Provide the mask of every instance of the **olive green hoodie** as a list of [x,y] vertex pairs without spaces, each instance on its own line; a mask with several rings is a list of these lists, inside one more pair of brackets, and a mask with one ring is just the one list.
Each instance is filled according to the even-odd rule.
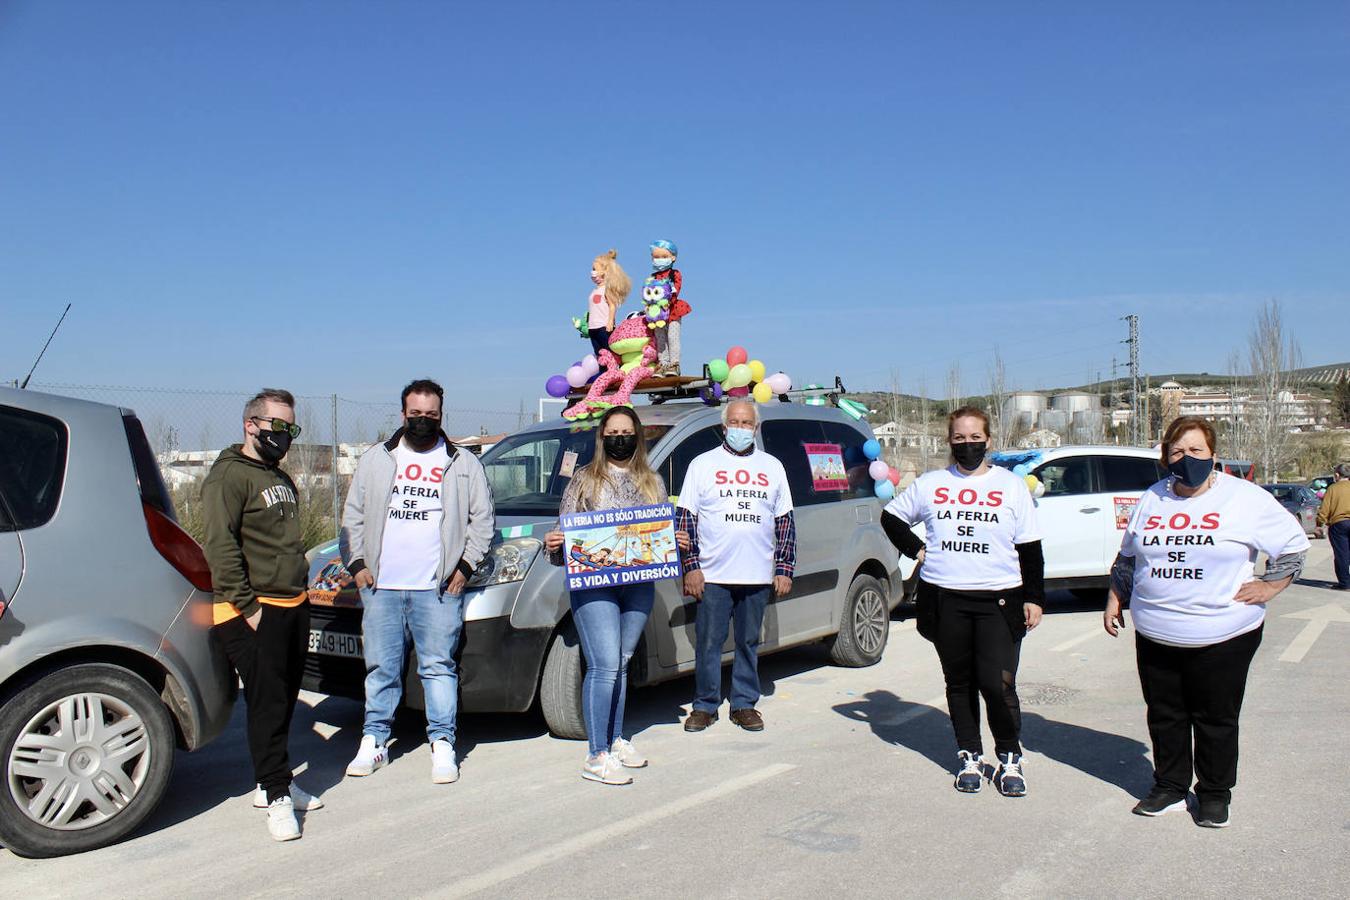
[[308,570],[301,531],[297,492],[291,478],[279,468],[244,455],[238,443],[221,452],[203,484],[202,495],[205,540],[203,547],[211,572],[216,603],[229,602],[245,618],[258,610],[258,597],[293,598],[306,590]]

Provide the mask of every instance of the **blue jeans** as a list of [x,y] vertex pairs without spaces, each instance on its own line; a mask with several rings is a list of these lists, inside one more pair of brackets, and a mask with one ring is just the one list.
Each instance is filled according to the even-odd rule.
[[734,623],[735,649],[733,662],[730,700],[731,710],[753,708],[761,697],[757,665],[757,656],[763,619],[770,592],[770,585],[725,585],[706,583],[703,598],[699,603],[696,616],[696,653],[694,709],[714,713],[721,704],[721,659],[730,621]]
[[428,741],[445,739],[454,745],[458,697],[458,671],[454,657],[463,624],[463,597],[430,589],[421,591],[366,589],[359,591],[364,605],[362,628],[366,670],[364,734],[374,736],[381,745],[387,742],[402,693],[403,665],[410,636],[413,643],[425,699]]
[[1338,584],[1343,588],[1350,588],[1350,519],[1336,522],[1328,527],[1327,533],[1332,548],[1335,574]]
[[608,751],[617,738],[622,737],[628,666],[654,604],[654,584],[647,583],[571,593],[570,600],[573,617],[587,665],[583,686],[582,702],[590,755]]

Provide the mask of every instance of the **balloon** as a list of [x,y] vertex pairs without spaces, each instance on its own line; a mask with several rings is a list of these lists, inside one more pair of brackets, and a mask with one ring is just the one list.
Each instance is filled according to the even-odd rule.
[[723,398],[725,392],[721,384],[713,384],[711,389],[713,398],[719,401]]
[[879,442],[874,439],[870,439],[863,444],[863,451],[867,458],[871,460],[877,460],[881,456],[882,448]]
[[1032,494],[1038,496],[1037,491],[1038,487],[1042,487],[1039,479],[1034,475],[1028,474],[1024,476],[1024,480]]
[[887,478],[893,486],[898,487],[901,478],[901,474],[898,469],[891,467],[888,472]]
[[748,363],[751,373],[751,381],[755,383],[760,383],[764,382],[766,375],[765,367],[762,361],[758,360],[753,360]]
[[583,365],[582,360],[578,360],[573,363],[572,362],[572,367],[580,367]]
[[733,367],[737,365],[744,364],[748,361],[748,352],[742,347],[738,346],[734,346],[727,352],[726,359],[728,365]]
[[729,389],[725,392],[728,397],[741,398],[748,396],[750,389],[746,386],[742,386]]
[[888,478],[890,468],[884,461],[878,460],[874,460],[870,465],[868,470],[871,477],[875,480],[879,481]]
[[895,493],[895,486],[888,480],[876,482],[875,489],[875,493],[878,498],[884,501],[888,501],[894,497]]
[[787,393],[791,390],[791,379],[785,374],[780,372],[765,378],[765,383],[769,384],[774,393],[779,395]]
[[762,383],[758,383],[754,388],[752,394],[754,399],[760,403],[766,403],[772,400],[774,396],[773,392],[769,385]]
[[712,381],[720,383],[726,381],[730,368],[724,359],[714,359],[709,362],[707,366],[710,377]]
[[567,370],[565,377],[568,384],[574,388],[580,388],[586,384],[589,376],[585,372],[579,364],[571,367]]
[[1013,467],[1013,473],[1021,477],[1028,475],[1030,471],[1028,464],[1024,463],[1020,463]]
[[743,387],[749,384],[751,379],[750,367],[742,362],[732,367],[726,379],[724,379],[724,385],[729,388],[738,388]]
[[562,375],[554,375],[547,380],[546,385],[546,392],[552,397],[557,398],[561,398],[566,396],[570,388],[569,383],[566,377]]
[[580,365],[589,377],[597,374],[600,370],[600,366],[597,359],[593,354],[587,354],[581,361]]

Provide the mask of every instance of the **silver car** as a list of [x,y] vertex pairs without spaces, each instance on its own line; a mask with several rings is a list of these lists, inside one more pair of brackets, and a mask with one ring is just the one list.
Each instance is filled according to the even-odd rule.
[[[538,702],[551,732],[563,738],[585,737],[581,708],[582,654],[572,622],[562,569],[549,564],[541,550],[543,534],[555,524],[562,492],[573,469],[587,463],[593,451],[594,431],[559,420],[536,424],[501,441],[482,460],[493,489],[499,533],[487,558],[468,584],[461,660],[462,711],[525,712]],[[764,619],[761,655],[813,641],[829,641],[833,661],[845,666],[866,666],[879,662],[886,645],[890,612],[903,597],[914,563],[904,565],[879,525],[881,509],[862,449],[872,430],[834,407],[771,402],[761,405],[760,447],[782,460],[790,482],[798,531],[798,559],[793,589],[787,597],[771,601]],[[311,552],[311,634],[306,687],[361,699],[364,668],[361,658],[360,602],[332,542]],[[678,495],[690,460],[722,443],[720,411],[697,403],[671,402],[639,408],[653,467],[662,474],[672,495]],[[630,671],[631,684],[650,686],[694,671],[696,602],[683,596],[677,580],[658,583],[655,606]],[[804,444],[835,444],[846,460],[848,489],[816,491]],[[405,704],[420,708],[423,698],[413,665],[405,682]],[[729,636],[724,658],[730,659],[733,638]]]
[[210,577],[201,549],[178,525],[141,423],[129,409],[0,387],[0,764],[0,844],[19,855],[45,857],[90,850],[125,837],[153,812],[168,786],[176,746],[195,750],[221,733],[231,716],[236,682],[221,651],[210,638]]

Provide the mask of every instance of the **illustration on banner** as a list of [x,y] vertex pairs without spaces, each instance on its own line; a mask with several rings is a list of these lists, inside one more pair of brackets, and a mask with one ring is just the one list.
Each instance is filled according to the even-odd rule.
[[561,524],[565,536],[567,588],[573,591],[640,583],[677,577],[681,574],[673,520],[674,508],[670,503],[651,506],[568,514],[562,517]]

